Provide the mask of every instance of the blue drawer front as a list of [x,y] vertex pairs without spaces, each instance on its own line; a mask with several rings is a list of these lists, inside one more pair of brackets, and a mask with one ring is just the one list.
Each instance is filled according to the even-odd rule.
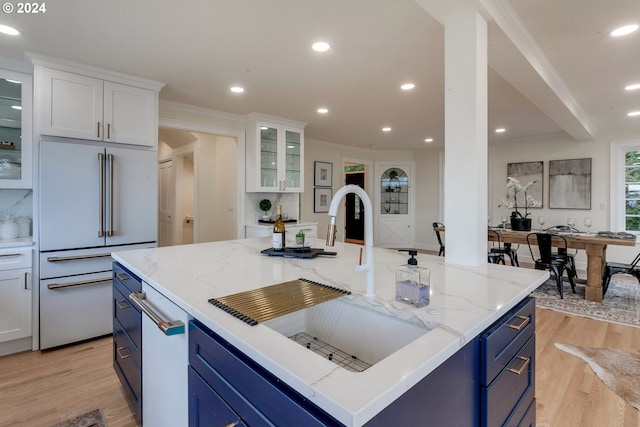
[[128,294],[124,294],[122,291],[126,291],[122,285],[114,281],[113,290],[113,314],[114,318],[120,325],[122,329],[129,337],[135,349],[138,350],[142,347],[142,313],[128,300]]
[[533,335],[535,330],[535,298],[527,298],[506,315],[495,323],[492,327],[482,334],[480,341],[481,368],[480,375],[481,385],[488,386],[523,346]]
[[226,425],[241,426],[247,426],[240,418],[204,380],[194,371],[192,367],[189,367],[188,372],[189,392],[190,396],[189,401],[189,427],[228,426]]
[[118,325],[114,324],[114,345],[113,349],[114,355],[114,368],[129,399],[129,403],[134,411],[136,418],[139,422],[142,415],[142,372],[140,367],[136,362],[133,354],[128,353],[131,346],[131,342]]
[[518,424],[509,424],[508,427],[514,426],[515,427],[537,427],[535,422],[536,418],[536,399],[533,399],[528,409],[522,419]]
[[117,262],[114,262],[112,272],[113,270],[113,276],[114,282],[118,281],[129,291],[123,293],[129,294],[129,293],[142,290],[142,284],[141,279],[129,271]]
[[489,387],[482,387],[481,394],[482,404],[482,425],[491,426],[518,425],[534,398],[535,392],[535,335],[516,354],[506,367]]
[[339,426],[339,423],[269,373],[216,334],[197,321],[191,321],[189,331],[189,363],[228,405],[236,411],[248,425],[255,426],[267,425],[286,426]]

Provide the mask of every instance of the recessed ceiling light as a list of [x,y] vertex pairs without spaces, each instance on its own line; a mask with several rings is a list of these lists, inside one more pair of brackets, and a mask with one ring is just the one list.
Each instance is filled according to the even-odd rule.
[[382,130],[384,132],[389,132],[393,129],[390,127],[383,127]]
[[324,52],[328,51],[331,47],[329,43],[320,41],[322,42],[316,42],[312,44],[312,49],[315,51],[320,52]]
[[426,143],[430,143],[433,142],[433,138],[427,138],[423,141]]
[[640,111],[632,111],[634,112],[629,112],[627,115],[630,117],[640,116]]
[[625,90],[629,90],[628,91],[640,89],[640,83],[635,83],[637,84],[631,84],[625,87]]
[[631,25],[627,25],[616,29],[611,32],[610,35],[614,37],[617,37],[626,35],[638,30],[639,26],[637,24],[633,24]]
[[22,106],[18,105],[13,105],[11,108],[18,110],[22,110]]
[[268,127],[266,126],[260,126],[260,129],[263,130],[268,130]]
[[495,132],[498,133],[502,133],[506,132],[506,129],[504,128],[499,128],[495,129]]
[[20,34],[20,32],[16,29],[12,27],[5,25],[0,24],[0,33],[7,35],[16,36]]
[[410,90],[415,88],[415,84],[413,83],[404,83],[406,84],[402,84],[401,87],[402,90]]
[[318,108],[317,111],[319,114],[326,114],[328,113],[328,109],[326,108]]
[[230,88],[231,92],[238,93],[243,93],[245,89],[239,86],[234,86]]

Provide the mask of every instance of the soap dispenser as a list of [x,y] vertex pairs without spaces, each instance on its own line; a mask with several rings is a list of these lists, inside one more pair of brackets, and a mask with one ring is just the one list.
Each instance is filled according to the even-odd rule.
[[429,303],[430,293],[430,272],[427,268],[418,267],[418,263],[414,256],[418,255],[416,250],[409,250],[410,259],[408,259],[407,265],[399,266],[396,272],[396,300],[410,304],[416,307],[421,307],[425,306]]

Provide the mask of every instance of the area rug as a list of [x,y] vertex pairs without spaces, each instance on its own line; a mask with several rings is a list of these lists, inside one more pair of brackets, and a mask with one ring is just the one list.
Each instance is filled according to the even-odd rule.
[[555,343],[556,347],[585,361],[590,366],[601,381],[621,398],[623,399],[636,409],[640,410],[640,356],[617,349],[609,349],[580,347],[559,343]]
[[101,410],[97,409],[79,416],[64,422],[56,424],[50,427],[108,427],[108,426],[102,415]]
[[632,326],[640,327],[640,286],[636,280],[613,277],[602,302],[592,302],[584,300],[585,286],[580,284],[576,284],[576,294],[572,292],[569,284],[565,282],[564,299],[561,299],[554,280],[548,280],[530,294],[536,298],[536,305],[541,308],[549,309],[575,315]]

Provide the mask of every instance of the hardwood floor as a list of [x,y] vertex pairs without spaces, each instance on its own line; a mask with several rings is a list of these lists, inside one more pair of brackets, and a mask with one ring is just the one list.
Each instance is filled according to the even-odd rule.
[[95,409],[101,409],[109,427],[135,427],[136,423],[126,401],[118,379],[112,367],[112,337],[107,337],[63,348],[48,351],[26,352],[0,357],[0,427],[47,427]]
[[[132,427],[136,426],[112,366],[112,345],[110,337],[59,349],[41,352],[26,352],[0,357],[0,427],[46,427],[97,408],[101,409],[110,427]],[[618,348],[640,355],[640,329],[563,314],[537,308],[536,313],[536,370],[537,426],[542,427],[640,427],[640,412],[627,404],[603,384],[584,361],[559,350],[554,346],[555,342],[584,346]]]

